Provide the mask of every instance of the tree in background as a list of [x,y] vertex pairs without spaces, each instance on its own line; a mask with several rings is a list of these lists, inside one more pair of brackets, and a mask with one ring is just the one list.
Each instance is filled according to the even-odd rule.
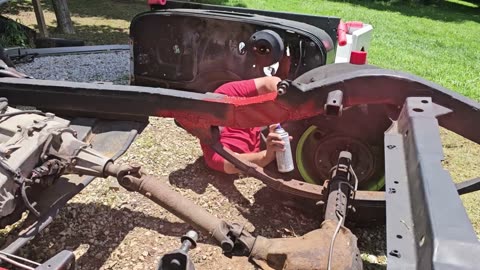
[[57,21],[57,30],[59,33],[68,34],[74,34],[75,32],[68,7],[67,2],[67,0],[52,0],[52,2]]

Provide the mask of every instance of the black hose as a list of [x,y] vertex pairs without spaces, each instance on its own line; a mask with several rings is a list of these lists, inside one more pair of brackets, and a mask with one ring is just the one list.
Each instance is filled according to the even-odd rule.
[[294,78],[297,78],[299,70],[300,70],[300,66],[302,65],[303,51],[303,43],[302,39],[300,39],[299,44],[299,57],[297,67],[294,74]]
[[25,180],[22,184],[21,189],[21,195],[25,205],[30,212],[34,214],[37,218],[40,217],[40,212],[34,208],[34,206],[28,199],[26,192],[27,186]]

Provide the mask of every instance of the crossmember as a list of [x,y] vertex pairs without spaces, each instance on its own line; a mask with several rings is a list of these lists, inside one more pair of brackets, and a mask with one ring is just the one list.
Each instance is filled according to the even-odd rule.
[[385,135],[386,192],[387,216],[387,241],[388,263],[389,269],[478,269],[478,254],[480,254],[480,245],[455,186],[448,172],[442,166],[441,162],[444,158],[439,132],[439,126],[436,117],[438,113],[430,97],[412,97],[407,99],[399,118]]

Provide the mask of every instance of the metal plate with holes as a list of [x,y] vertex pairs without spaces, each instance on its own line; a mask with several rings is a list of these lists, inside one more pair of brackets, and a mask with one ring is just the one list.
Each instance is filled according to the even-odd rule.
[[389,269],[478,269],[478,254],[480,254],[480,246],[475,233],[450,176],[448,172],[443,169],[441,162],[444,158],[437,119],[438,105],[432,103],[432,98],[408,97],[399,118],[385,134],[386,190],[387,218],[387,252]]

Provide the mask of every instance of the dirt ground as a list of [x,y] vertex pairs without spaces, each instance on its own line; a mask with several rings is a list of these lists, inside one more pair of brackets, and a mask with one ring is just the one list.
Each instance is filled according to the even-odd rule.
[[[159,258],[164,254],[179,247],[181,236],[188,231],[191,227],[141,195],[129,192],[116,184],[116,180],[111,179],[97,179],[72,200],[51,225],[42,234],[21,250],[20,255],[39,261],[43,261],[64,249],[73,250],[77,259],[77,269],[156,269]],[[311,204],[295,201],[290,197],[267,188],[259,181],[253,178],[229,177],[207,169],[204,165],[198,140],[181,129],[170,119],[150,118],[150,124],[137,139],[120,161],[130,163],[139,163],[149,172],[159,176],[174,189],[215,215],[228,221],[245,224],[247,229],[258,235],[269,237],[288,237],[301,235],[320,226],[320,210]],[[477,166],[479,147],[457,136],[442,131],[447,161],[444,165],[451,170],[455,179],[464,179],[472,176],[464,168]],[[386,269],[385,248],[385,226],[372,225],[367,227],[353,227],[353,232],[357,235],[365,269]],[[199,246],[190,253],[197,269],[256,269],[246,258],[236,258],[230,259],[222,255],[220,248],[204,235],[200,233]],[[478,229],[478,207],[471,203],[478,201],[479,196],[475,194],[463,195],[469,202],[466,206],[476,228]]]
[[[130,193],[117,185],[114,179],[97,179],[71,201],[49,228],[21,251],[22,255],[42,261],[63,249],[74,250],[77,259],[78,269],[154,269],[160,257],[165,253],[179,247],[181,236],[191,228],[174,216],[138,194]],[[197,139],[176,126],[171,119],[152,119],[151,123],[122,158],[122,162],[137,162],[150,172],[160,176],[174,189],[215,215],[229,221],[245,224],[248,229],[267,237],[283,237],[301,235],[319,226],[320,213],[292,201],[288,197],[266,188],[260,181],[250,178],[227,177],[207,169],[204,165]],[[255,269],[245,258],[237,258],[229,259],[221,254],[221,249],[201,234],[198,247],[190,253],[197,269]],[[385,262],[383,251],[385,247],[384,234],[384,227],[374,227],[367,229],[355,229],[364,255],[372,254],[369,259]]]
[[[191,227],[160,207],[138,194],[131,193],[118,186],[115,179],[97,179],[77,196],[61,211],[60,216],[38,237],[20,251],[20,255],[39,261],[43,261],[64,249],[73,250],[77,259],[78,269],[155,269],[159,259],[163,254],[179,247],[181,236],[188,231]],[[288,237],[301,235],[320,226],[320,210],[311,204],[295,201],[290,197],[265,187],[260,181],[252,178],[230,177],[207,169],[204,165],[198,140],[181,129],[170,119],[150,118],[150,124],[137,139],[120,161],[130,163],[139,163],[149,172],[159,176],[174,189],[215,215],[228,221],[245,224],[247,229],[258,235],[269,237]],[[446,156],[445,167],[451,170],[455,180],[472,178],[478,172],[480,147],[455,135],[442,131]],[[385,248],[385,226],[370,225],[366,227],[353,227],[353,232],[357,235],[365,269],[386,269]],[[221,254],[221,249],[214,244],[212,240],[201,234],[198,247],[190,253],[197,269],[256,269],[244,258],[229,259]],[[467,210],[478,233],[478,194],[473,193],[463,196]]]

